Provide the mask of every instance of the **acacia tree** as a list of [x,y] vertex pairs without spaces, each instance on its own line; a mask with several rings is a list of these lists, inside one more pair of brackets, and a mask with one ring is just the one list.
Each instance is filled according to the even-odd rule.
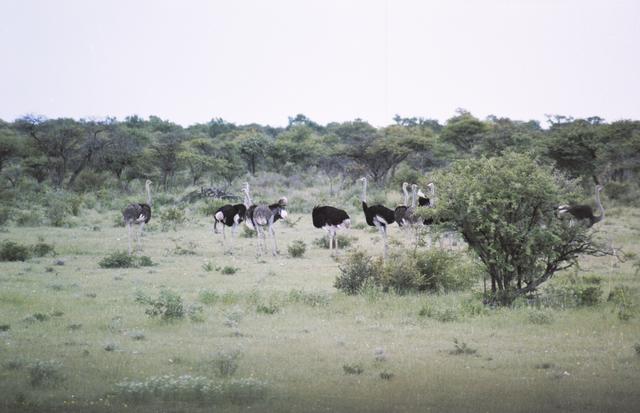
[[571,188],[570,184],[550,168],[540,165],[526,155],[509,153],[501,157],[470,159],[455,162],[447,171],[436,174],[437,200],[435,209],[423,211],[423,215],[432,217],[438,222],[447,222],[457,229],[482,262],[491,278],[492,300],[506,305],[516,297],[536,289],[556,273],[575,264],[580,255],[598,255],[609,254],[593,240],[594,232],[583,225],[569,225],[567,221],[558,219],[555,215],[555,208],[566,195],[564,188]]

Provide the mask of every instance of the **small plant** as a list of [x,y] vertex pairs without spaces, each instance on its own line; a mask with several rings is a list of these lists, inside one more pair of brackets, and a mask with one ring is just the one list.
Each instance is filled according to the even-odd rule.
[[186,313],[188,314],[189,318],[192,322],[203,322],[205,321],[203,313],[203,308],[200,304],[196,303],[187,306]]
[[163,210],[160,214],[160,218],[162,231],[168,231],[170,228],[176,231],[178,225],[184,223],[186,219],[185,215],[184,210],[176,207],[170,207]]
[[277,313],[280,309],[278,305],[273,302],[271,302],[267,304],[263,303],[258,304],[256,308],[256,312],[259,313],[270,315]]
[[381,373],[380,371],[379,377],[383,380],[391,380],[394,376],[394,374],[387,371],[382,371]]
[[312,291],[294,290],[289,291],[289,302],[300,302],[306,305],[313,306],[311,307],[325,306],[329,305],[331,301],[331,297],[328,293],[321,291]]
[[530,323],[539,325],[550,324],[553,322],[553,316],[551,312],[540,310],[533,310],[528,313],[527,319]]
[[27,246],[11,241],[3,241],[0,245],[0,261],[24,261],[30,258],[30,250]]
[[449,354],[456,355],[469,355],[476,354],[478,349],[474,349],[470,347],[464,342],[459,342],[457,338],[453,339],[455,349],[449,351]]
[[440,322],[450,322],[457,321],[459,317],[456,309],[447,307],[442,309],[441,308],[437,308],[432,305],[426,302],[420,309],[418,313],[419,317],[425,317],[434,319]]
[[357,364],[344,364],[343,366],[343,370],[345,374],[354,375],[358,375],[363,374],[364,370],[361,365]]
[[46,321],[50,319],[50,317],[48,314],[42,313],[36,312],[38,313],[34,313],[31,317],[33,317],[34,320],[42,322]]
[[221,268],[220,272],[225,275],[232,275],[236,273],[236,272],[240,269],[235,267],[229,266],[224,266],[226,267]]
[[294,258],[299,258],[303,257],[303,256],[306,251],[306,243],[300,240],[296,240],[294,241],[288,245],[288,251],[290,256]]
[[4,332],[10,330],[10,325],[8,324],[0,324],[0,332]]
[[210,272],[214,270],[214,266],[211,262],[207,261],[205,261],[202,266],[202,269],[207,272]]
[[579,291],[578,300],[579,298],[579,305],[586,306],[592,306],[597,305],[600,301],[603,292],[599,285],[590,285],[582,288]]
[[51,386],[55,386],[61,383],[65,379],[61,373],[62,366],[60,362],[53,360],[49,361],[37,361],[30,364],[28,370],[30,380],[30,384],[34,387]]
[[154,299],[138,292],[136,298],[136,302],[147,305],[145,313],[151,317],[159,317],[163,320],[167,321],[179,319],[183,318],[185,314],[185,310],[181,296],[169,290],[162,290],[158,298]]
[[108,352],[112,352],[116,350],[118,348],[118,344],[114,342],[107,342],[103,347],[104,350]]
[[198,298],[200,302],[206,305],[212,305],[216,303],[220,300],[220,296],[217,292],[209,290],[204,290],[199,292],[199,298]]
[[634,345],[634,349],[636,353],[636,355],[640,356],[640,343],[635,343]]
[[135,262],[134,257],[129,255],[126,251],[115,251],[98,262],[98,265],[102,268],[126,268],[133,267]]
[[233,375],[237,370],[239,366],[238,361],[242,353],[238,350],[234,350],[232,351],[220,351],[215,354],[211,359],[211,363],[216,371],[216,374],[222,377],[229,377]]

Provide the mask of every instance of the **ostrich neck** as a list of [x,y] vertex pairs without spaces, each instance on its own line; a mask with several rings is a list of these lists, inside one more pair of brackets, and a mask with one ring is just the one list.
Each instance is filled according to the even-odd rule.
[[436,190],[435,185],[432,185],[431,192],[432,196],[432,200],[431,203],[434,208],[436,205],[437,198],[436,194]]
[[148,205],[152,206],[152,200],[150,187],[148,184],[146,187],[147,197],[147,201]]
[[248,188],[247,191],[245,193],[245,200],[244,198],[245,205],[247,208],[252,205],[252,201],[249,192]]
[[403,186],[404,199],[404,203],[402,203],[406,206],[408,203],[409,195],[407,190],[406,187]]
[[601,202],[599,193],[601,192],[596,188],[595,199],[596,197],[596,204],[598,207],[600,211],[600,216],[596,217],[597,222],[601,221],[604,219],[605,215],[605,211]]
[[412,189],[412,202],[411,207],[414,208],[416,207],[416,189],[414,186]]
[[363,186],[362,199],[361,197],[362,202],[366,203],[366,197],[367,183],[366,178],[363,182]]

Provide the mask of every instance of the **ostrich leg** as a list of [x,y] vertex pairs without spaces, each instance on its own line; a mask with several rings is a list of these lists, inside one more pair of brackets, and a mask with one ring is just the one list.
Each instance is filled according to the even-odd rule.
[[256,255],[261,257],[262,253],[262,244],[261,246],[263,235],[263,231],[261,226],[260,225],[256,225],[255,227],[257,232],[256,249]]
[[128,250],[130,256],[132,253],[132,231],[131,222],[129,222],[125,225],[127,225],[128,235]]
[[138,251],[140,251],[142,250],[141,245],[141,239],[143,234],[144,226],[145,225],[144,221],[140,223],[140,229],[138,237]]
[[273,250],[272,252],[273,256],[277,256],[279,252],[278,249],[276,239],[275,229],[273,228],[273,224],[270,223],[269,226],[269,231],[273,240]]

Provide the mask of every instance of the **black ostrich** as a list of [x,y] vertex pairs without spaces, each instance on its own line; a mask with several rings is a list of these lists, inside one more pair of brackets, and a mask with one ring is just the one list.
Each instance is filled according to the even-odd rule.
[[217,210],[214,215],[214,233],[219,233],[217,227],[218,223],[222,223],[223,240],[226,240],[225,227],[226,226],[232,227],[232,241],[235,235],[238,225],[245,220],[247,210],[247,206],[251,203],[248,197],[248,184],[247,182],[242,190],[245,194],[245,198],[244,203],[232,205],[230,204],[224,205]]
[[404,195],[404,199],[403,204],[397,206],[394,210],[394,219],[397,224],[401,227],[405,226],[404,216],[408,208],[408,197],[409,197],[407,189],[408,183],[403,181],[402,186],[402,190]]
[[343,210],[330,206],[315,206],[312,211],[312,219],[314,227],[327,230],[329,239],[329,249],[331,253],[333,243],[335,243],[335,250],[338,251],[337,234],[337,230],[343,228],[349,229],[351,224],[349,215]]
[[595,196],[596,204],[600,211],[600,216],[594,216],[592,207],[589,205],[576,205],[572,206],[568,205],[562,205],[557,208],[558,215],[570,214],[574,218],[580,221],[585,221],[587,228],[589,228],[598,222],[602,221],[605,217],[605,211],[600,199],[600,191],[604,188],[600,185],[596,185],[595,190]]
[[394,211],[382,205],[378,205],[368,206],[366,200],[367,181],[366,176],[360,179],[363,183],[362,204],[363,211],[365,215],[367,224],[370,226],[375,226],[380,232],[384,242],[384,253],[383,258],[386,259],[388,247],[387,236],[387,226],[395,222]]
[[132,225],[140,225],[140,230],[137,239],[138,249],[141,248],[140,244],[143,231],[144,225],[150,221],[152,200],[150,187],[152,183],[150,180],[146,180],[145,187],[147,194],[147,203],[133,203],[124,208],[122,212],[124,222],[128,230],[128,251],[130,256],[132,252]]

